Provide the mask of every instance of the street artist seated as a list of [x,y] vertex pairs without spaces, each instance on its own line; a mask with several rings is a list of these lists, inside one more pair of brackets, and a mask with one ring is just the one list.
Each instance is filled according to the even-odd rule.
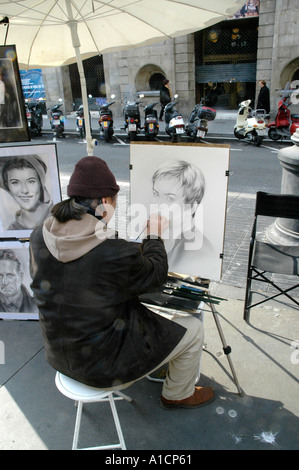
[[147,229],[147,237],[141,245],[118,238],[116,232],[107,226],[115,210],[119,188],[113,175],[104,161],[97,157],[84,157],[76,165],[67,189],[68,198],[52,208],[52,216],[32,232],[30,243],[30,268],[33,281],[31,285],[39,310],[40,321],[45,345],[46,359],[54,369],[78,381],[94,387],[109,389],[123,389],[169,361],[169,366],[162,390],[161,405],[165,408],[195,408],[209,403],[216,397],[211,387],[195,387],[203,343],[203,323],[192,315],[169,320],[151,311],[138,301],[138,295],[161,285],[166,281],[168,269],[167,256],[163,242],[160,236],[168,222],[165,218],[155,215],[150,218]]

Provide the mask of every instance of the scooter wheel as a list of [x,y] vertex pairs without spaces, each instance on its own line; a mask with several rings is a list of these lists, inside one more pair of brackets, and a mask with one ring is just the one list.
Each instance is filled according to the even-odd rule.
[[254,131],[249,133],[248,132],[248,136],[252,143],[256,145],[256,146],[260,146],[262,142],[263,138],[256,133],[256,131]]
[[175,134],[177,133],[172,133],[171,138],[171,142],[175,143],[177,142],[181,142],[181,139],[180,135]]
[[136,141],[137,139],[137,133],[135,132],[129,132],[129,140],[132,141]]
[[104,133],[104,139],[106,143],[107,141],[107,144],[110,140],[110,134],[108,130],[105,130]]
[[268,137],[273,140],[279,140],[281,137],[277,132],[275,128],[270,128],[268,132]]
[[244,135],[239,133],[235,128],[234,130],[234,136],[239,139],[244,139],[245,137]]
[[263,140],[261,136],[254,136],[253,141],[254,143],[257,147],[261,145],[262,144],[262,140]]

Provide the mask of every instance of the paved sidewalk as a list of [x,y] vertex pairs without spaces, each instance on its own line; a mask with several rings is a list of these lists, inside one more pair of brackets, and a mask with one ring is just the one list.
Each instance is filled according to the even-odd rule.
[[[229,193],[228,198],[222,282],[212,284],[213,293],[226,299],[217,306],[218,316],[227,344],[232,348],[231,359],[244,395],[240,396],[232,379],[231,372],[213,316],[205,307],[204,318],[206,336],[201,368],[200,385],[211,385],[215,387],[217,398],[211,405],[195,410],[162,410],[159,404],[161,384],[144,379],[136,383],[125,392],[133,397],[133,403],[116,402],[129,456],[132,451],[149,450],[157,456],[162,450],[186,454],[193,450],[299,450],[299,411],[298,390],[299,368],[299,324],[298,309],[283,299],[252,310],[250,326],[243,319],[243,305],[249,240],[255,201],[250,195]],[[71,448],[76,409],[72,402],[59,393],[54,384],[55,371],[45,362],[42,341],[38,321],[0,321],[0,404],[0,450],[66,450]],[[80,445],[107,444],[116,439],[107,405],[89,404],[83,414],[82,431]],[[124,185],[119,205],[125,225],[125,193],[129,188]],[[198,459],[203,456],[195,453],[192,457],[192,464]],[[100,453],[98,459],[104,459],[106,453]]]
[[[129,456],[131,451],[141,450],[178,452],[187,453],[192,450],[294,450],[299,448],[298,359],[298,321],[298,313],[286,305],[268,309],[256,308],[252,316],[252,325],[248,325],[242,320],[243,294],[239,289],[221,286],[227,299],[220,304],[218,316],[228,345],[232,347],[231,357],[241,386],[245,393],[243,397],[238,395],[212,315],[205,311],[206,348],[203,353],[200,382],[202,386],[213,385],[218,398],[208,406],[195,410],[162,410],[159,404],[161,384],[144,379],[136,383],[125,392],[133,398],[133,403],[118,402],[117,406]],[[55,372],[45,361],[38,321],[6,321],[1,323],[1,338],[5,345],[5,364],[0,366],[1,387],[0,392],[0,450],[67,450],[71,448],[76,409],[73,403],[58,392],[54,383]],[[104,404],[88,404],[84,410],[80,446],[112,443],[116,438],[108,407]]]

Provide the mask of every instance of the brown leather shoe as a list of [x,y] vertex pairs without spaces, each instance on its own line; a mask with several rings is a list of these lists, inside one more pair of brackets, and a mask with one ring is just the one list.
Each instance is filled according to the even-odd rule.
[[177,408],[196,408],[204,406],[210,403],[215,399],[215,395],[214,391],[212,387],[196,387],[193,395],[184,399],[180,400],[168,400],[161,396],[160,403],[162,407],[166,409]]

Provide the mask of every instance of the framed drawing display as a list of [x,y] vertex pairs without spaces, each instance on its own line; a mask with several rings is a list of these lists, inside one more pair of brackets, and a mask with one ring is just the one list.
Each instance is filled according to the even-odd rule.
[[0,46],[0,143],[11,142],[24,142],[30,140],[29,132],[26,115],[24,99],[18,63],[16,50],[15,46]]
[[224,145],[156,143],[149,143],[135,142],[130,145],[130,239],[135,240],[140,240],[145,232],[144,228],[150,214],[157,211],[169,219],[169,226],[163,234],[163,238],[168,256],[169,272],[185,274],[217,281],[221,279],[225,225],[229,164],[229,146]]
[[29,243],[14,242],[9,244],[1,242],[0,245],[0,318],[5,319],[34,320],[38,319],[38,311],[34,301],[32,292],[30,287],[31,279],[29,267]]
[[53,142],[53,144],[9,146],[0,148],[0,239],[25,239],[29,238],[32,230],[50,216],[51,209],[54,204],[61,201],[61,193],[56,146]]

